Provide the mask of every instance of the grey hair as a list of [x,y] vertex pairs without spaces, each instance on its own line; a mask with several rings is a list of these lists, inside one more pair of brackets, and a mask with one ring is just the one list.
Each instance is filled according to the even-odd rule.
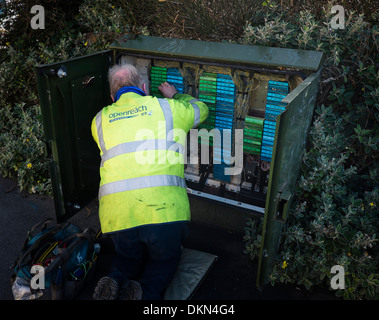
[[141,88],[143,83],[142,77],[134,66],[130,64],[124,64],[122,65],[115,65],[109,69],[108,74],[108,79],[110,87],[110,94],[114,97],[117,91],[121,88],[127,86],[135,86]]

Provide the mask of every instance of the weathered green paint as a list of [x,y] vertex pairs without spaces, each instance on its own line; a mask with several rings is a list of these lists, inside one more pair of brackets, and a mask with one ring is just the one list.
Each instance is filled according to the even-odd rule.
[[[266,202],[258,271],[257,283],[260,287],[265,284],[274,264],[276,260],[280,239],[283,224],[286,222],[288,211],[291,203],[304,153],[308,133],[312,119],[321,73],[321,71],[314,73],[305,80],[288,95],[282,102],[287,103],[286,111],[279,116],[277,120],[277,129],[274,143],[273,158],[271,165],[268,190],[266,198]],[[283,208],[278,207],[281,200],[284,204]]]
[[[38,88],[43,119],[44,129],[47,145],[47,155],[51,160],[50,167],[57,219],[62,220],[74,213],[89,201],[93,199],[97,192],[99,183],[99,153],[91,135],[90,127],[92,119],[101,108],[110,103],[109,92],[106,76],[110,63],[110,50],[100,53],[53,64],[36,66]],[[67,76],[60,78],[56,75],[57,71],[62,68],[66,70]],[[88,85],[84,84],[90,79]]]
[[119,51],[163,57],[174,57],[178,59],[182,59],[226,63],[234,63],[247,66],[255,66],[276,68],[280,67],[297,69],[305,71],[315,71],[319,69],[322,63],[323,56],[322,52],[312,51],[270,47],[254,46],[226,43],[209,42],[194,40],[175,39],[146,36],[139,36],[132,40],[130,38],[126,41],[117,41],[110,46],[110,49],[114,49]]

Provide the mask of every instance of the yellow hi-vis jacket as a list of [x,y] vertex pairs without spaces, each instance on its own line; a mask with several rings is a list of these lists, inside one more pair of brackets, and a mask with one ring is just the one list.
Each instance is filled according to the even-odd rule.
[[186,94],[176,94],[174,99],[162,99],[149,96],[142,96],[133,92],[129,92],[122,95],[118,101],[102,109],[93,119],[91,129],[93,137],[99,147],[101,156],[99,198],[99,216],[102,232],[107,233],[119,231],[143,225],[190,220],[190,211],[184,176],[184,164],[186,137],[189,130],[205,120],[208,115],[208,107],[202,102]]

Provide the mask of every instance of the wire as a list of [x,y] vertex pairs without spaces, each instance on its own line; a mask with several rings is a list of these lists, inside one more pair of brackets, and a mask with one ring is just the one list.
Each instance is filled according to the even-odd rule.
[[42,255],[47,246],[48,246],[52,243],[48,242],[44,244],[34,255],[34,257],[32,261],[32,264],[37,264],[38,261]]
[[45,259],[58,244],[58,242],[53,242],[55,243],[51,243],[49,248],[42,254],[38,260],[39,262],[43,263]]
[[[91,260],[87,260],[80,264],[74,271],[70,272],[70,274],[76,281],[85,279],[89,271],[92,267],[94,263],[97,259],[97,255],[95,251],[94,251],[92,255],[92,259]],[[84,274],[85,275],[81,276],[77,274],[80,270],[84,270]]]

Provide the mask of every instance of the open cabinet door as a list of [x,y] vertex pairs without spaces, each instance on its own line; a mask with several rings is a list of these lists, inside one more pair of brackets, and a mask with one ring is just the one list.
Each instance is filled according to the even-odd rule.
[[45,133],[47,158],[51,159],[50,168],[57,221],[59,222],[67,219],[96,197],[100,181],[99,173],[100,157],[98,149],[91,135],[91,122],[96,113],[111,102],[107,80],[107,72],[112,61],[111,51],[103,51],[98,53],[52,64],[37,66],[36,68],[38,89]]
[[291,205],[293,198],[296,184],[305,150],[308,132],[312,121],[317,92],[321,75],[321,70],[312,74],[301,83],[281,101],[287,104],[286,109],[276,120],[277,126],[274,143],[267,197],[262,234],[262,238],[258,265],[257,286],[261,287],[266,283],[276,261],[283,226],[287,219],[288,211]]

